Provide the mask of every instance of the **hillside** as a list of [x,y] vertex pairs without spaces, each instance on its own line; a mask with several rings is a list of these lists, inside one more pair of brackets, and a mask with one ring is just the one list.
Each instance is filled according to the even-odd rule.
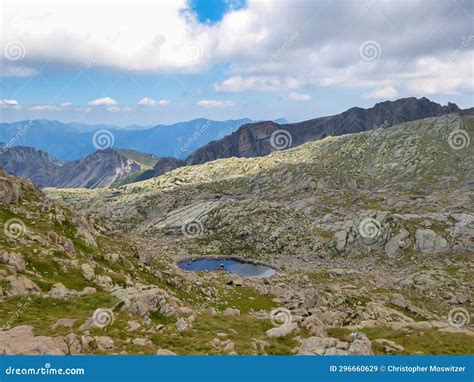
[[109,187],[113,186],[152,169],[158,158],[151,154],[142,153],[131,150],[121,150],[111,149],[99,150],[83,159],[61,163],[42,151],[34,148],[18,146],[0,151],[0,166],[10,174],[31,179],[39,187],[84,187],[88,188]]
[[[375,354],[472,354],[473,327],[469,323],[469,312],[473,306],[472,287],[473,220],[474,156],[470,140],[474,133],[473,117],[450,114],[361,133],[326,138],[262,157],[221,159],[201,165],[182,167],[156,178],[110,190],[45,189],[48,196],[79,211],[87,211],[119,232],[129,232],[132,238],[144,237],[151,252],[166,252],[171,269],[176,272],[175,261],[192,256],[233,256],[272,265],[278,270],[277,275],[265,280],[244,279],[237,282],[275,296],[275,301],[290,312],[297,327],[288,328],[281,338],[294,339],[308,332],[333,342],[348,341],[352,332],[357,329],[367,335]],[[313,338],[293,347],[299,354],[334,352]],[[199,282],[206,286],[219,285],[219,272],[199,273]],[[197,336],[203,324],[198,318],[188,333]],[[238,336],[231,336],[232,344],[238,344]],[[248,312],[249,317],[264,313]],[[186,277],[193,277],[195,273],[185,272]],[[231,286],[229,290],[244,290]]]
[[[186,160],[187,165],[200,164],[220,158],[235,157],[253,157],[266,155],[273,151],[297,146],[306,142],[321,139],[330,136],[336,136],[375,129],[381,126],[388,127],[401,123],[461,111],[456,105],[449,103],[446,107],[424,98],[419,99],[412,97],[408,98],[381,102],[368,109],[356,107],[347,110],[340,114],[291,124],[279,124],[271,122],[263,122],[248,124],[241,127],[235,132],[221,140],[211,142],[190,155]],[[279,129],[285,130],[287,135],[277,134],[272,145],[272,133]]]

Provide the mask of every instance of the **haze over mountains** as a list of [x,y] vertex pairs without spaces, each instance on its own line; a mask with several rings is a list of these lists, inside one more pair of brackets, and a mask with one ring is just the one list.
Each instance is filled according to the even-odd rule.
[[[196,149],[214,139],[219,139],[232,132],[243,124],[251,122],[248,118],[236,120],[216,121],[202,118],[195,120],[168,125],[158,125],[150,128],[132,127],[123,129],[108,125],[95,125],[91,126],[78,123],[64,123],[56,121],[43,120],[23,121],[0,124],[0,142],[8,142],[14,138],[14,146],[28,146],[40,149],[59,159],[66,160],[73,160],[82,158],[93,153],[96,149],[92,143],[94,132],[100,130],[108,130],[113,135],[114,147],[125,148],[154,154],[158,156],[176,156],[180,158],[184,158]],[[15,135],[21,127],[28,132],[20,136]]]
[[[90,188],[111,187],[159,176],[178,167],[200,164],[221,158],[234,157],[257,157],[266,155],[277,149],[284,149],[329,136],[335,136],[389,127],[395,124],[462,111],[453,103],[444,106],[424,98],[412,98],[381,102],[368,109],[354,107],[340,114],[291,124],[268,121],[251,123],[246,119],[219,122],[202,119],[169,126],[157,126],[150,129],[129,131],[110,129],[114,139],[113,147],[97,151],[82,158],[64,163],[53,157],[74,157],[77,152],[86,152],[95,148],[92,144],[94,128],[106,129],[106,125],[89,126],[77,124],[67,125],[54,121],[35,121],[21,141],[34,143],[35,147],[47,146],[47,142],[51,143],[52,151],[45,152],[37,148],[25,147],[13,147],[0,153],[0,166],[13,175],[31,178],[38,187],[79,187]],[[16,124],[3,124],[0,136],[8,139],[16,125],[24,123],[20,121]],[[285,147],[277,147],[278,142],[271,143],[274,132],[283,133]],[[206,142],[212,134],[222,135],[226,131],[233,132],[217,140]],[[132,147],[147,146],[152,154],[146,154]],[[170,153],[175,146],[173,156],[165,155],[158,156],[153,153]],[[55,149],[57,143],[62,150]],[[69,154],[64,152],[69,146]],[[189,154],[184,160],[180,157]],[[63,146],[61,138],[65,139]],[[178,142],[184,142],[178,147]]]

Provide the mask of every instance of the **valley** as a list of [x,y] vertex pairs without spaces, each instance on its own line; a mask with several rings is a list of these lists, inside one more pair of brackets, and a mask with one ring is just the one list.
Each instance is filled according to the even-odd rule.
[[[0,285],[1,289],[0,332],[0,353],[31,354],[425,354],[473,354],[474,328],[471,324],[474,238],[473,213],[474,148],[468,141],[474,134],[474,118],[466,113],[447,113],[357,132],[345,132],[250,158],[222,158],[197,165],[180,167],[150,179],[111,188],[44,188],[41,192],[30,182],[1,172],[0,196],[2,220],[10,224],[0,234]],[[178,261],[197,258],[236,258],[274,267],[276,274],[265,278],[246,278],[220,271],[189,272],[178,267]]]

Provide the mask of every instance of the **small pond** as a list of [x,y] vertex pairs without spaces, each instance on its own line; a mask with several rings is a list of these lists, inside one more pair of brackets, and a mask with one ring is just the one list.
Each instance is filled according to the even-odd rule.
[[189,271],[226,271],[247,278],[265,278],[270,277],[276,273],[275,269],[265,265],[256,264],[234,259],[195,259],[193,260],[185,260],[178,262],[178,266],[182,269]]

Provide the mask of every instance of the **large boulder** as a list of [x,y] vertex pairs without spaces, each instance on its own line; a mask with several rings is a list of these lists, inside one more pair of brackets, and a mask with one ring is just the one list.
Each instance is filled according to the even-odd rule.
[[277,338],[289,335],[298,329],[298,324],[290,322],[285,324],[278,327],[272,328],[266,331],[266,333],[267,337],[272,338]]
[[353,333],[350,337],[350,343],[333,338],[310,337],[302,341],[300,347],[298,354],[302,355],[373,355],[371,343],[367,336],[362,333]]
[[72,333],[65,337],[61,336],[57,337],[35,336],[34,327],[22,324],[22,326],[18,326],[6,331],[0,331],[0,354],[15,355],[54,355],[77,354],[81,353],[81,346],[75,335]]
[[400,218],[387,212],[379,211],[366,211],[359,214],[354,220],[350,220],[344,223],[342,229],[337,231],[329,243],[329,248],[338,253],[361,254],[359,253],[367,254],[373,251],[387,254],[389,256],[394,256],[401,252],[407,245],[406,241],[410,234],[402,227]]
[[415,234],[416,238],[416,245],[419,251],[423,253],[442,253],[448,251],[449,247],[447,242],[444,238],[437,234],[433,230],[427,229],[418,229]]
[[179,313],[179,307],[183,304],[180,300],[166,291],[155,286],[147,285],[143,285],[135,287],[130,287],[125,289],[119,288],[112,291],[112,295],[116,297],[121,301],[118,303],[122,305],[122,309],[126,309],[132,313],[137,314],[147,321],[151,312],[158,312],[166,316],[177,316]]

